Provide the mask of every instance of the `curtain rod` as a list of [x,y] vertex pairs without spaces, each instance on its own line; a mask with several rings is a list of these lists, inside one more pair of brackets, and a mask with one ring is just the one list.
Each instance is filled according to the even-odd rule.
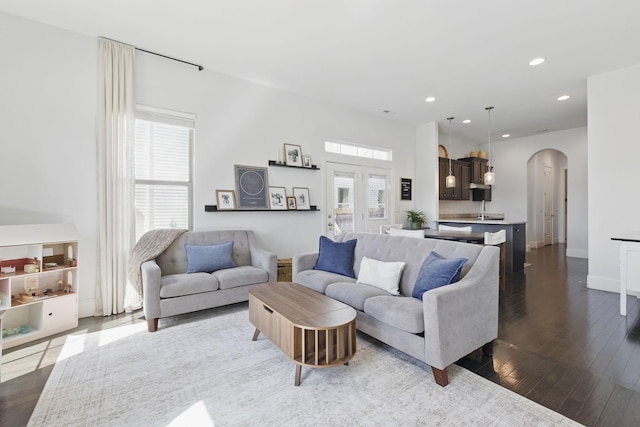
[[199,71],[203,71],[204,67],[200,65],[175,58],[164,55],[133,46],[116,40],[104,37],[98,37],[107,40],[113,41],[119,43],[128,45],[134,47],[134,49],[150,54],[158,56],[175,61],[179,62],[196,67],[197,67]]
[[143,49],[136,47],[135,48],[135,49],[146,53],[158,56],[175,61],[179,62],[196,67],[197,67],[199,71],[201,71],[205,68],[203,66],[193,63],[189,62],[179,59],[171,57],[161,54],[153,52]]

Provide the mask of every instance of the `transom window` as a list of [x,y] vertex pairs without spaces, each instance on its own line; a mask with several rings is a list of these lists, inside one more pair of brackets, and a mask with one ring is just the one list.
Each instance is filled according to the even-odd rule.
[[378,160],[391,161],[392,159],[392,150],[388,149],[364,146],[351,143],[329,141],[325,141],[325,152],[372,159]]

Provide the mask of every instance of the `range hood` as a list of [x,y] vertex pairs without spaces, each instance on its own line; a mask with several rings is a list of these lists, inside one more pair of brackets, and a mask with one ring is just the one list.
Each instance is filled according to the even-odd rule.
[[486,189],[491,189],[491,187],[490,185],[482,184],[470,183],[469,188],[473,190],[474,189],[481,189],[485,190]]

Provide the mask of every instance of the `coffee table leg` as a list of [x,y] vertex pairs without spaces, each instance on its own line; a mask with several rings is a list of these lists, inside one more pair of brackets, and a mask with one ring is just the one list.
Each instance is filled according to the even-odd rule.
[[253,335],[252,340],[252,341],[256,341],[260,333],[259,329],[256,328],[256,329]]
[[297,364],[296,363],[295,380],[295,386],[299,386],[300,385],[301,369],[301,365]]

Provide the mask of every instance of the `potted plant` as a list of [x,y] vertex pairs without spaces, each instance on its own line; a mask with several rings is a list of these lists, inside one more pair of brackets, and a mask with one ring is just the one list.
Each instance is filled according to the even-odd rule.
[[410,228],[415,229],[422,228],[422,225],[426,222],[426,218],[425,214],[421,211],[412,209],[407,211],[407,219],[410,224]]

